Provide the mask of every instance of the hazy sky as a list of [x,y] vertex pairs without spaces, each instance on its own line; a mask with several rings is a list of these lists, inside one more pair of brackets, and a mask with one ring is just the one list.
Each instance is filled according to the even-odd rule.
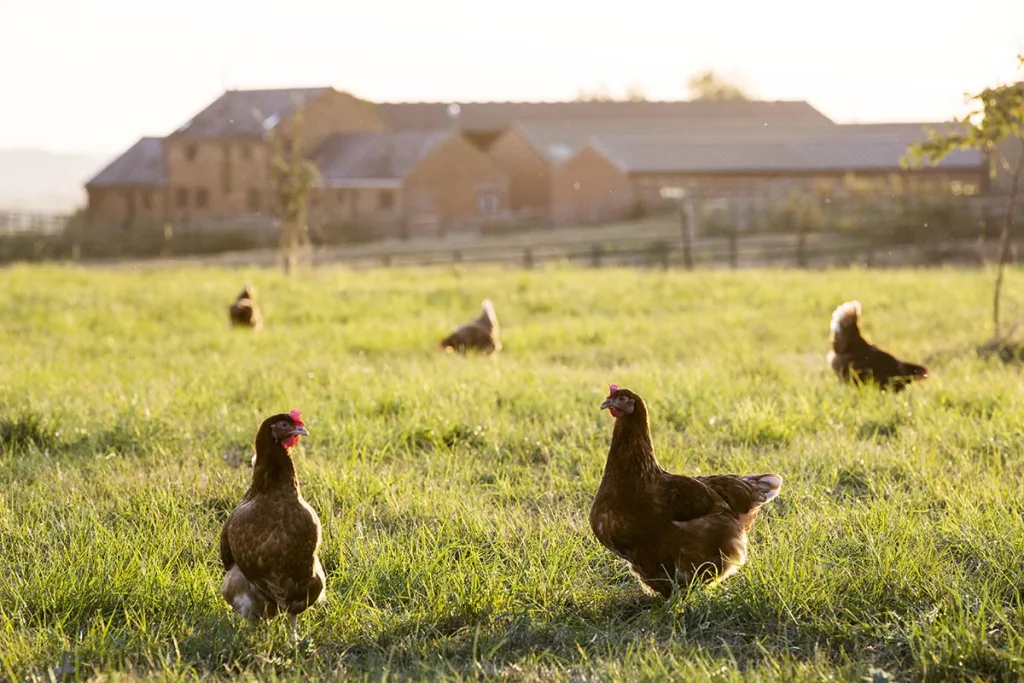
[[963,93],[1015,77],[1016,53],[1024,50],[1024,0],[977,0],[967,3],[914,0],[869,0],[833,6],[820,0],[738,0],[699,4],[691,1],[523,0],[500,2],[481,0],[324,0],[178,0],[171,2],[136,0],[0,0],[0,147],[39,147],[62,151],[119,152],[143,134],[168,134],[225,89],[327,84],[373,100],[549,100],[573,98],[579,89],[605,85],[618,93],[632,81],[656,99],[685,98],[687,76],[709,67],[736,78],[753,94],[763,99],[806,99],[839,122],[942,120],[963,110]]

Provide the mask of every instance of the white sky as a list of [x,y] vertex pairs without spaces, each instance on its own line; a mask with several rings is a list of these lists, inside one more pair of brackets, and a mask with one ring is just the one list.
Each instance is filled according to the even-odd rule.
[[581,87],[593,89],[604,83],[616,93],[635,82],[653,98],[685,98],[687,77],[707,67],[739,80],[753,95],[766,99],[806,99],[837,121],[935,121],[963,112],[963,93],[1015,78],[1017,53],[1024,51],[1024,0],[975,0],[971,3],[916,0],[871,0],[835,5],[817,0],[737,0],[698,4],[681,0],[517,0],[511,3],[482,0],[288,0],[178,0],[174,3],[137,0],[0,0],[0,147],[38,147],[58,151],[119,152],[143,134],[168,134],[227,87],[242,88],[329,85],[372,100],[549,100],[573,98]]

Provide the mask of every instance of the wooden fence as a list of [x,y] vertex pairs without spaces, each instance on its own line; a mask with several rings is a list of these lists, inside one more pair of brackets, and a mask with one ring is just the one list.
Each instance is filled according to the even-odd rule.
[[[941,263],[981,264],[989,257],[1000,226],[978,219],[987,212],[990,217],[1006,202],[1004,197],[971,198],[970,210],[954,215],[894,216],[860,216],[851,228],[848,207],[829,206],[829,210],[818,217],[825,222],[813,225],[801,220],[782,220],[778,231],[748,231],[730,221],[718,226],[709,225],[692,205],[677,207],[675,212],[627,223],[559,228],[528,226],[493,234],[454,233],[444,236],[425,236],[349,244],[329,243],[308,250],[306,260],[313,265],[341,264],[356,267],[422,266],[485,263],[530,268],[557,261],[591,266],[622,265],[669,268],[774,266],[779,267],[821,267],[860,264],[867,266],[927,265]],[[123,230],[116,234],[46,235],[45,230],[59,227],[63,217],[0,212],[0,223],[15,226],[12,230],[37,233],[39,238],[16,233],[0,241],[0,261],[85,259],[108,264],[127,259],[137,264],[147,257],[177,263],[185,262],[230,265],[275,265],[281,260],[270,239],[253,242],[251,225],[243,226],[230,235],[221,231],[153,231],[152,235]],[[749,203],[738,203],[735,217],[749,215]],[[980,247],[976,237],[983,232],[988,246]]]
[[67,224],[69,216],[61,214],[21,211],[0,211],[0,235],[12,235],[28,233],[46,235],[53,235],[60,234]]
[[[355,268],[390,267],[447,267],[478,264],[530,269],[550,264],[568,264],[595,268],[621,266],[667,269],[772,267],[813,268],[860,266],[867,267],[892,267],[952,265],[979,266],[996,257],[995,242],[982,245],[968,240],[896,244],[863,240],[845,233],[795,235],[791,234],[753,235],[697,239],[687,247],[683,239],[619,238],[583,243],[579,241],[497,246],[481,245],[458,245],[410,250],[362,249],[355,253],[343,247],[323,247],[308,250],[303,260],[312,267],[328,267],[338,265]],[[275,250],[260,250],[141,262],[114,262],[107,265],[174,267],[187,264],[224,267],[279,266],[283,257]]]

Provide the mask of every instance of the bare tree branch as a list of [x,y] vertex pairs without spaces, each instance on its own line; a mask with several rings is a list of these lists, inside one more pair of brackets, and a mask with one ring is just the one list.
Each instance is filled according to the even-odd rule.
[[273,130],[271,136],[274,152],[271,163],[270,178],[275,197],[275,206],[280,224],[280,245],[284,258],[285,274],[290,273],[297,263],[299,249],[309,243],[307,212],[309,195],[315,188],[319,173],[315,165],[306,159],[303,153],[303,121],[300,113],[293,116],[287,127],[282,126]]

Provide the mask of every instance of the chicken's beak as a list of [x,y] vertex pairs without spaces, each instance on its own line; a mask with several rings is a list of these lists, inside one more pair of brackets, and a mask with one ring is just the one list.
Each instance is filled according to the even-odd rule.
[[607,397],[602,403],[600,407],[600,411],[601,410],[607,409],[613,406],[613,401],[611,397]]
[[290,435],[298,435],[309,436],[309,433],[304,426],[299,425],[295,425]]

